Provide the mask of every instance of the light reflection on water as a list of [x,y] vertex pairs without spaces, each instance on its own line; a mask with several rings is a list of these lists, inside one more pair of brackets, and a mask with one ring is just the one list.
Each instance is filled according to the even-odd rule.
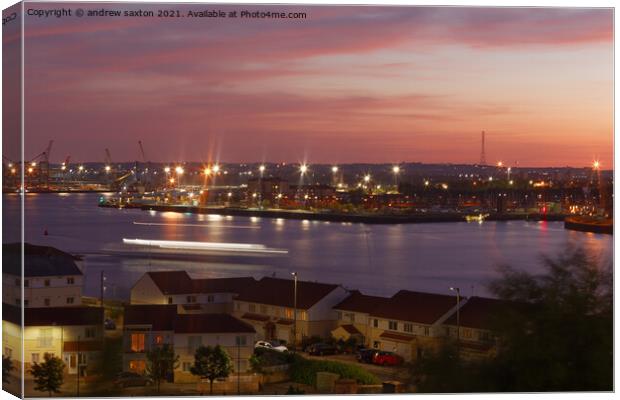
[[[564,230],[562,222],[540,222],[510,221],[506,222],[370,225],[261,218],[233,217],[101,208],[97,207],[98,194],[72,194],[68,196],[49,194],[26,195],[26,238],[30,243],[51,245],[67,251],[85,255],[86,294],[97,295],[99,270],[106,272],[110,295],[127,296],[128,290],[145,270],[184,269],[197,276],[214,277],[237,276],[271,276],[290,277],[290,271],[297,271],[301,279],[337,283],[372,294],[389,295],[403,288],[449,294],[449,286],[460,286],[464,294],[488,295],[484,285],[496,275],[496,267],[501,264],[508,264],[530,272],[541,272],[540,259],[542,255],[555,255],[565,251],[568,246],[579,246],[609,262],[612,258],[612,236]],[[123,237],[159,240],[202,241],[260,244],[290,251],[287,257],[226,257],[183,258],[173,254],[166,258],[148,251],[121,256],[114,251],[126,250],[121,243]],[[4,196],[4,218],[10,218],[18,209],[18,196]],[[5,242],[18,239],[5,232]],[[252,229],[233,229],[232,226],[247,227]],[[46,228],[50,236],[42,235]]]

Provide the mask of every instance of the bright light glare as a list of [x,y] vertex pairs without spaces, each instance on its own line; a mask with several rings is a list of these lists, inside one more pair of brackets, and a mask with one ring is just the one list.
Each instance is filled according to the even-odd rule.
[[269,248],[261,244],[220,243],[212,242],[200,242],[178,241],[155,240],[131,239],[123,238],[123,244],[163,248],[162,249],[188,250],[211,251],[219,251],[249,253],[270,253],[287,254],[288,250]]
[[339,172],[338,171],[338,166],[333,166],[332,168],[332,172],[335,173]]
[[170,167],[165,167],[164,170],[165,173],[169,173],[171,171]]
[[400,171],[400,167],[398,166],[394,166],[392,169],[392,170],[394,174],[398,174]]
[[184,173],[184,171],[183,167],[179,166],[178,165],[175,169],[175,172],[180,175]]
[[364,181],[367,182],[369,182],[371,178],[371,176],[369,175],[365,175],[364,177]]
[[301,174],[305,174],[307,172],[308,168],[309,167],[305,164],[303,164],[301,165],[299,171],[300,169]]
[[600,162],[597,160],[596,159],[593,163],[593,168],[595,169],[599,169],[600,167]]
[[212,166],[214,167],[212,168],[214,173],[218,173],[220,170],[220,166],[216,164],[217,165]]
[[260,165],[259,168],[259,170],[261,173],[265,171],[266,168],[265,165]]

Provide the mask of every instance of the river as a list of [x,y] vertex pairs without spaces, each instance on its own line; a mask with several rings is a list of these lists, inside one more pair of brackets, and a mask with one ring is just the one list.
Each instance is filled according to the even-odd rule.
[[[554,257],[571,247],[581,247],[604,262],[612,260],[613,236],[564,230],[562,222],[535,222],[519,221],[472,223],[463,222],[386,225],[377,225],[273,219],[252,217],[232,217],[104,208],[96,207],[100,194],[91,193],[69,194],[33,194],[25,197],[25,240],[33,244],[47,245],[84,256],[85,294],[98,297],[100,271],[104,270],[106,297],[127,298],[130,288],[143,273],[150,270],[186,270],[195,277],[272,276],[289,278],[292,271],[297,272],[301,280],[336,283],[374,295],[390,295],[401,289],[449,294],[449,286],[458,286],[464,295],[490,295],[486,287],[489,281],[498,276],[497,267],[504,264],[532,273],[543,272],[541,258],[545,255]],[[272,248],[286,250],[288,254],[187,256],[178,253],[137,249],[123,244],[123,238],[137,239],[259,244]],[[6,194],[3,198],[3,211],[5,222],[13,220],[19,211],[19,196]],[[19,241],[18,232],[5,229],[3,242]]]

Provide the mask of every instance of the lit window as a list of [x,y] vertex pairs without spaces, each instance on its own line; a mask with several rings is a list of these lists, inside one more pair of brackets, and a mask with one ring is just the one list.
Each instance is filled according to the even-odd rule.
[[266,314],[267,312],[267,306],[265,305],[261,305],[260,307],[260,311],[262,314]]
[[39,353],[32,353],[32,363],[38,363],[40,359],[39,357]]
[[155,344],[160,345],[163,343],[163,336],[161,335],[156,335],[154,340]]
[[144,360],[133,360],[129,362],[129,367],[131,371],[141,374],[145,371],[146,365]]
[[96,334],[95,328],[86,328],[85,331],[85,337],[88,338],[93,338],[97,335]]
[[143,352],[145,349],[145,335],[141,333],[136,333],[138,334],[131,334],[131,351],[134,352]]
[[39,330],[39,347],[48,347],[52,346],[53,337],[52,328],[45,328]]
[[287,308],[285,310],[285,314],[286,318],[291,319],[293,318],[293,309]]
[[430,328],[428,327],[424,327],[424,335],[426,336],[430,336]]

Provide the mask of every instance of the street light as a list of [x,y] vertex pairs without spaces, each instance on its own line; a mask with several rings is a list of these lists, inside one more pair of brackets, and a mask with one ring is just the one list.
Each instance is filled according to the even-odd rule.
[[261,174],[264,173],[265,169],[266,169],[265,165],[260,165],[259,167],[259,171]]
[[216,165],[214,165],[212,169],[215,174],[216,174],[220,171],[220,167],[217,163]]
[[300,172],[303,176],[308,170],[308,166],[306,164],[302,164],[299,169]]
[[293,315],[294,319],[293,326],[293,351],[294,353],[296,349],[296,345],[297,323],[297,279],[298,277],[296,272],[292,272],[291,275],[293,276],[294,280],[294,306]]
[[459,308],[460,302],[460,289],[457,287],[450,287],[450,290],[455,292],[456,294],[456,308],[457,330],[457,355],[459,354],[459,350],[460,330],[460,306]]
[[178,166],[175,168],[175,172],[178,174],[176,175],[182,175],[184,172],[184,168],[180,166]]
[[333,166],[331,170],[332,170],[332,174],[333,172],[334,174],[338,172],[339,169],[338,166]]
[[171,170],[170,167],[166,166],[164,169],[165,174],[166,173],[170,173]]

